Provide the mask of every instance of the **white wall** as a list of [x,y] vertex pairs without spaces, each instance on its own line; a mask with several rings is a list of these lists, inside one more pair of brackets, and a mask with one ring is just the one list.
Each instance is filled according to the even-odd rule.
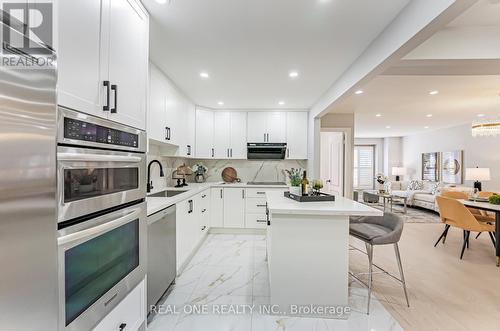
[[383,173],[387,176],[394,180],[396,176],[392,176],[392,167],[399,167],[403,166],[402,151],[402,137],[385,137],[384,140],[384,168]]
[[[498,137],[472,137],[471,133],[470,124],[445,129],[409,136],[403,138],[403,162],[405,167],[412,170],[411,178],[419,179],[421,176],[421,153],[426,152],[438,152],[460,150],[464,150],[464,169],[477,166],[490,168],[492,180],[488,182],[483,182],[483,190],[500,191],[500,154],[499,141]],[[466,180],[465,185],[472,186],[472,182]]]

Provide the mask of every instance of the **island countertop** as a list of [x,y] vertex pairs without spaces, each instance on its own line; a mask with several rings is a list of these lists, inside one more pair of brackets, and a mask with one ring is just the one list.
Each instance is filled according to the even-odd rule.
[[275,214],[288,214],[311,215],[351,216],[382,216],[383,212],[379,210],[347,198],[336,196],[335,201],[321,202],[298,202],[288,198],[284,197],[282,192],[266,192],[267,206],[270,213]]

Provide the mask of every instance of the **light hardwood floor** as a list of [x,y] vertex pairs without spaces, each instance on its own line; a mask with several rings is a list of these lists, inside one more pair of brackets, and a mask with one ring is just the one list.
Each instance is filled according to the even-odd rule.
[[[401,285],[386,275],[374,275],[374,294],[405,330],[450,330],[457,331],[466,330],[483,331],[500,330],[500,268],[495,267],[495,256],[493,246],[488,235],[484,233],[477,239],[470,239],[470,248],[465,252],[463,260],[459,259],[463,235],[460,230],[451,228],[445,245],[441,244],[434,248],[434,244],[444,228],[442,224],[418,223],[405,224],[400,247],[410,298],[410,309],[406,305]],[[397,275],[398,270],[392,244],[391,246],[375,246],[374,251],[374,262]],[[352,250],[350,256],[350,269],[355,272],[363,272],[367,270],[367,256]],[[358,242],[353,242],[357,247],[361,247]]]

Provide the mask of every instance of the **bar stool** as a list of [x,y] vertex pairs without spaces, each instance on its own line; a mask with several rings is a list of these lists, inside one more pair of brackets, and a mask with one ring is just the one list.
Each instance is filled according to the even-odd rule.
[[[366,252],[369,262],[368,283],[363,282],[358,276],[349,271],[351,276],[363,285],[368,288],[368,292],[367,315],[370,311],[370,306],[373,275],[373,266],[382,271],[381,272],[390,276],[402,284],[408,307],[410,306],[401,260],[398,244],[401,236],[404,224],[404,220],[400,217],[392,213],[386,213],[380,217],[370,216],[350,219],[350,235],[364,242],[366,247]],[[377,245],[388,245],[393,243],[400,274],[400,279],[373,263],[373,247]],[[356,248],[353,248],[357,250],[362,251]]]

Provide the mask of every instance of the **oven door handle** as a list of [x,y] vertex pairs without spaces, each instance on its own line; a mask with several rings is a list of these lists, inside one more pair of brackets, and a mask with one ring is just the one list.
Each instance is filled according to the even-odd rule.
[[143,157],[133,156],[116,155],[94,154],[90,154],[68,153],[57,153],[57,157],[59,161],[68,161],[99,162],[119,162],[138,163],[142,161]]
[[127,223],[134,220],[139,216],[142,209],[138,208],[131,211],[125,215],[111,221],[101,224],[66,235],[58,238],[57,240],[59,246],[64,246],[80,240],[88,238],[91,239],[111,230]]

